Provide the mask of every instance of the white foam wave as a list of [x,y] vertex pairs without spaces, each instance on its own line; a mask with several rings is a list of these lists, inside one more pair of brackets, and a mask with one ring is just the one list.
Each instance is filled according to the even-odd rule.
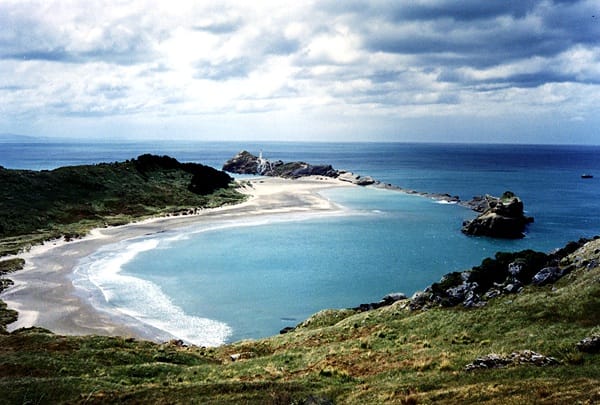
[[[227,324],[213,320],[189,315],[173,303],[171,299],[163,292],[159,286],[149,281],[127,275],[121,274],[122,266],[136,257],[141,252],[157,248],[159,244],[159,239],[147,239],[139,241],[128,241],[105,247],[79,264],[74,273],[75,277],[73,283],[76,287],[85,291],[91,295],[92,303],[109,312],[117,311],[122,314],[132,317],[141,322],[166,332],[189,343],[204,346],[217,346],[223,344],[231,334],[231,329]],[[100,291],[102,299],[92,297]]]
[[[169,249],[172,244],[191,237],[195,234],[237,227],[258,226],[273,223],[299,221],[335,216],[348,216],[347,210],[323,213],[296,213],[285,215],[264,216],[242,220],[238,219],[222,220],[181,228],[176,231],[147,236],[146,239],[128,240],[101,248],[94,254],[82,260],[74,271],[73,284],[97,308],[113,314],[117,313],[151,326],[192,344],[204,346],[217,346],[225,343],[233,331],[226,323],[187,314],[164,293],[159,286],[149,281],[121,273],[122,267],[142,252],[154,249]],[[352,215],[359,215],[363,213],[353,211]]]

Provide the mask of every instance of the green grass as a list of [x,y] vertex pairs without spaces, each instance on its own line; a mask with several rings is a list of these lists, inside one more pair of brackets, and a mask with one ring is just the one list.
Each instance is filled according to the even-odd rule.
[[[411,404],[422,403],[558,404],[597,403],[600,399],[600,356],[576,351],[576,343],[584,337],[600,333],[600,266],[600,240],[595,240],[563,262],[575,265],[575,270],[554,285],[526,288],[524,292],[490,300],[487,306],[478,309],[436,308],[425,311],[410,311],[405,300],[374,311],[357,313],[351,310],[329,310],[320,312],[297,327],[295,331],[265,339],[244,341],[216,348],[180,347],[174,344],[157,344],[129,339],[102,337],[61,337],[36,328],[0,336],[0,390],[4,403],[194,403],[228,404],[249,403],[271,404],[330,403],[372,404],[387,403]],[[491,353],[505,354],[526,349],[555,357],[561,363],[547,368],[524,365],[492,370],[464,371],[465,366],[476,358]],[[233,354],[239,355],[237,361],[230,360]]]
[[[589,243],[559,262],[563,267],[572,266],[572,272],[553,285],[541,287],[527,286],[522,293],[492,298],[483,309],[435,308],[424,311],[410,311],[407,300],[374,311],[324,310],[299,325],[293,332],[264,339],[243,341],[215,348],[183,347],[175,342],[160,344],[117,337],[64,337],[38,327],[7,333],[6,326],[18,316],[0,300],[0,404],[80,403],[91,404],[117,403],[198,404],[324,404],[335,403],[368,404],[392,403],[399,404],[435,403],[454,404],[590,404],[600,402],[600,355],[579,352],[575,344],[584,337],[600,334],[600,239]],[[204,168],[183,165],[169,158],[146,156],[129,162],[68,168],[42,172],[0,170],[0,256],[58,236],[79,237],[95,226],[117,225],[148,216],[184,212],[196,207],[212,207],[237,202],[243,197],[227,186],[215,189],[203,182]],[[467,372],[464,367],[478,357],[492,353],[505,354],[522,350],[532,350],[559,359],[559,365],[541,368],[529,365]],[[475,275],[483,280],[491,279],[517,256],[503,253],[475,268]],[[23,267],[21,258],[0,261],[0,278]],[[519,252],[523,264],[536,263],[546,258],[533,252]],[[435,287],[452,286],[459,278],[455,272]],[[562,251],[567,255],[579,246],[573,243]]]
[[125,224],[137,219],[173,213],[185,213],[191,209],[216,207],[241,201],[244,197],[229,185],[232,180],[226,173],[198,164],[182,164],[171,158],[148,155],[143,155],[135,159],[118,163],[65,167],[50,171],[37,171],[0,169],[0,256],[17,253],[22,250],[50,239],[64,236],[69,239],[82,236],[94,227]]

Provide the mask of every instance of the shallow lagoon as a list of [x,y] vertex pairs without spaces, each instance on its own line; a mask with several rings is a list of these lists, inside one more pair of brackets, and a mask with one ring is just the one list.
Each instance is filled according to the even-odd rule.
[[[313,216],[301,214],[251,219],[243,223],[226,221],[148,237],[109,248],[95,257],[90,275],[102,290],[114,292],[104,309],[119,310],[197,344],[211,344],[277,334],[282,327],[295,325],[321,309],[350,307],[378,300],[387,293],[400,291],[410,295],[437,280],[445,273],[469,268],[497,251],[530,248],[531,240],[508,241],[466,237],[459,231],[462,221],[475,215],[470,210],[451,204],[442,204],[429,199],[393,191],[364,188],[327,189],[322,194],[345,207],[343,214]],[[103,257],[129,250],[135,253],[122,260],[120,278],[102,267]]]

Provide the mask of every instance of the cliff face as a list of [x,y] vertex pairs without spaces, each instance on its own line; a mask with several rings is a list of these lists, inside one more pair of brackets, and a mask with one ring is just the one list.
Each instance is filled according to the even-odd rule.
[[468,235],[479,236],[487,236],[499,238],[515,239],[524,237],[524,231],[527,224],[533,222],[533,218],[524,215],[523,204],[521,200],[511,192],[507,191],[499,198],[488,196],[480,199],[476,199],[471,208],[482,213],[474,219],[463,223],[462,232]]

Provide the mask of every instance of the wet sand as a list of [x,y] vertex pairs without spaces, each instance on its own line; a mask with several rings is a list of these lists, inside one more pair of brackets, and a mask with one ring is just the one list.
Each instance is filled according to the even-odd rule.
[[240,191],[249,196],[247,201],[239,204],[212,209],[201,210],[195,215],[163,217],[146,220],[122,226],[96,229],[84,238],[69,242],[62,240],[53,241],[33,248],[28,252],[19,256],[26,260],[25,269],[9,276],[16,284],[3,293],[0,297],[9,307],[19,312],[19,320],[7,326],[10,331],[25,327],[36,326],[46,328],[57,334],[70,335],[114,335],[164,341],[174,337],[162,331],[153,328],[131,318],[101,311],[94,307],[72,284],[71,277],[74,269],[82,258],[89,256],[105,245],[133,238],[224,219],[246,218],[268,215],[281,215],[301,213],[337,213],[342,209],[317,193],[321,189],[336,187],[352,187],[348,183],[325,177],[307,177],[302,179],[260,178],[241,181]]

